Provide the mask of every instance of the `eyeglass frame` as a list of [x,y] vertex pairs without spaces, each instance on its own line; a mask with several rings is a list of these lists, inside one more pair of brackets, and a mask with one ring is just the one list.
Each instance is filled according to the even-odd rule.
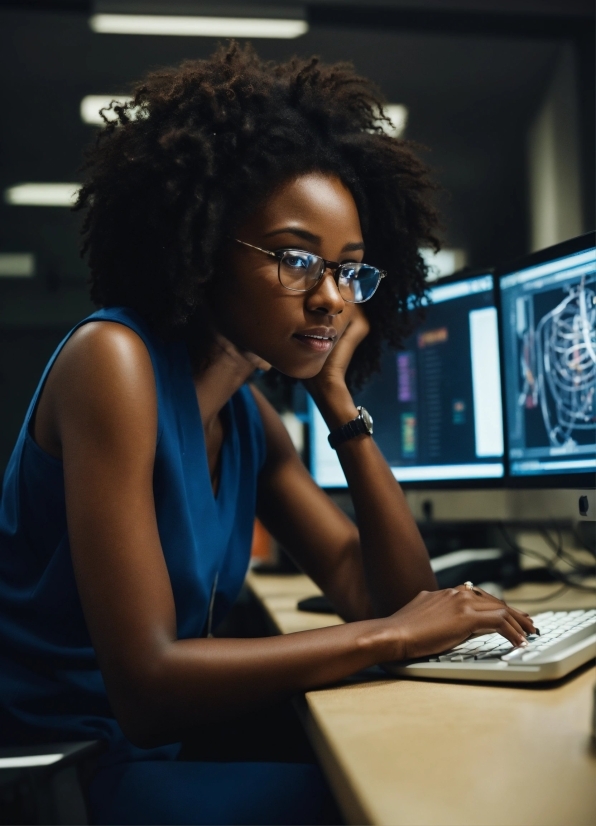
[[[344,298],[339,289],[336,276],[338,272],[342,267],[347,266],[351,263],[365,263],[363,262],[348,262],[340,263],[328,260],[307,250],[289,247],[276,252],[262,248],[233,237],[234,241],[244,246],[254,249],[274,258],[278,261],[278,279],[281,286],[285,289],[297,292],[308,292],[316,287],[322,280],[327,269],[332,271],[337,288],[341,298],[347,303],[358,304],[366,303],[374,296],[383,278],[387,277],[387,271],[374,267],[378,271],[379,275],[375,288],[371,295],[363,301],[352,301]],[[296,252],[302,252],[317,258],[324,263],[324,267],[320,275],[311,287],[304,289],[289,287],[282,283],[281,278],[280,266],[283,258],[283,254],[292,250]]]

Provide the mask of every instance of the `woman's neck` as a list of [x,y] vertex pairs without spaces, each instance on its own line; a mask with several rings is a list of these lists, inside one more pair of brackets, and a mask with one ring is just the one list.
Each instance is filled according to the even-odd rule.
[[219,334],[215,339],[208,361],[193,377],[204,430],[206,434],[212,429],[221,410],[232,396],[246,381],[256,369],[268,369],[269,365],[254,354],[240,351],[230,340]]

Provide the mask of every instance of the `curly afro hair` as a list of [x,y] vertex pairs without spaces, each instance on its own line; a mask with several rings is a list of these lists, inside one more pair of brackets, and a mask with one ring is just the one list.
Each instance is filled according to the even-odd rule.
[[209,287],[218,276],[225,244],[240,222],[275,187],[297,175],[314,171],[336,174],[351,191],[359,211],[368,260],[389,273],[376,294],[364,307],[372,329],[353,357],[348,379],[353,388],[360,385],[378,368],[383,342],[398,348],[425,293],[426,268],[418,248],[439,245],[436,235],[438,218],[430,199],[434,186],[411,144],[383,132],[383,99],[374,84],[356,73],[350,64],[323,65],[318,58],[295,59],[279,64],[261,60],[251,46],[233,43],[219,47],[209,59],[185,61],[178,67],[155,70],[136,86],[130,104],[110,106],[117,119],[107,121],[88,153],[84,168],[86,175],[75,209],[85,209],[83,254],[88,256],[91,274],[91,297],[97,306],[126,305],[138,311],[163,338],[185,338],[196,352],[208,349],[211,333],[208,308]]

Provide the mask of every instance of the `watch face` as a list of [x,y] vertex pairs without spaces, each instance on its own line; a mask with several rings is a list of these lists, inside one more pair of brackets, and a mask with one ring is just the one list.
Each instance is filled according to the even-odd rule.
[[364,407],[358,407],[360,414],[361,418],[367,429],[368,433],[372,435],[373,431],[373,421],[372,417]]

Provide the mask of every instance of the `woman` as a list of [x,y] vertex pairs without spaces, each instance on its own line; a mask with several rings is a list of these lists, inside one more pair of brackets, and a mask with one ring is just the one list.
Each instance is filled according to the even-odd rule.
[[[426,200],[431,185],[409,146],[384,134],[378,124],[381,102],[371,84],[343,65],[323,67],[316,59],[271,66],[233,43],[207,59],[151,74],[136,89],[132,106],[115,107],[119,122],[105,127],[87,161],[88,180],[79,197],[95,302],[103,308],[73,330],[45,369],[6,473],[0,515],[1,729],[6,742],[102,738],[109,744],[89,791],[97,822],[316,822],[322,819],[324,790],[314,767],[301,763],[178,761],[179,742],[199,736],[207,723],[231,721],[303,690],[325,685],[373,664],[436,653],[476,633],[496,629],[516,645],[534,628],[528,617],[483,593],[462,588],[437,591],[428,556],[398,484],[380,454],[348,389],[376,369],[383,340],[396,347],[407,325],[407,304],[423,295],[425,270],[417,248],[434,242],[435,215]],[[211,638],[211,631],[235,601],[246,571],[255,513],[333,602],[346,625],[281,637],[242,639]],[[311,481],[273,408],[248,381],[255,370],[271,366],[285,376],[304,381],[329,427],[356,507],[356,526]]]

